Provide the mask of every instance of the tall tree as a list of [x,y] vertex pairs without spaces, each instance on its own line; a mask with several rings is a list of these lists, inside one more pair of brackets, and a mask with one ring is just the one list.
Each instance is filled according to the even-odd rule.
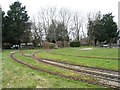
[[31,42],[31,38],[32,34],[31,29],[31,25],[32,23],[31,22],[27,22],[26,26],[27,30],[25,30],[23,34],[22,33],[20,41],[26,44],[27,47],[27,43]]
[[9,34],[9,28],[10,24],[9,23],[8,24],[9,20],[7,16],[5,16],[5,12],[3,10],[2,12],[2,48],[10,48],[11,42],[10,44],[10,40],[12,43],[11,37],[10,39],[11,34]]
[[94,22],[93,18],[95,17],[91,17],[91,13],[89,13],[87,19],[88,17],[87,31],[88,29],[87,33],[89,40],[89,44],[91,44],[91,41],[94,40]]
[[2,9],[0,5],[0,37],[1,35],[0,40],[0,53],[2,49],[1,50],[2,46]]
[[63,24],[65,23],[60,23],[62,22],[58,23],[56,30],[56,40],[59,41],[63,41],[61,42],[68,41],[69,41],[69,38],[67,29],[65,25]]
[[101,21],[102,17],[101,12],[100,11],[96,13],[93,17],[94,18],[88,18],[88,33],[89,39],[95,40],[94,41],[95,47],[98,40],[99,41],[101,45],[101,42],[105,40],[105,34],[103,28],[103,22]]
[[104,14],[102,17],[99,11],[95,16],[94,18],[89,18],[88,21],[88,35],[90,39],[94,40],[95,46],[96,44],[96,42],[99,41],[101,46],[101,42],[106,41],[108,42],[110,47],[111,47],[111,43],[112,39],[115,39],[117,35],[117,26],[115,22],[113,20],[114,15],[113,17],[112,14],[113,13]]
[[103,24],[103,28],[106,35],[106,40],[108,41],[109,45],[109,47],[111,47],[111,43],[112,39],[116,37],[117,35],[116,36],[117,32],[117,26],[113,19],[115,17],[111,15],[113,14],[111,13],[107,13],[109,14],[104,14],[102,20]]
[[53,20],[51,25],[50,26],[48,30],[48,33],[47,37],[46,37],[49,42],[51,42],[55,43],[56,41],[60,41],[64,42],[65,41],[69,41],[69,38],[67,29],[65,25],[63,24],[65,23],[58,22]]
[[52,24],[50,25],[48,29],[48,33],[46,37],[46,39],[50,42],[51,42],[55,43],[56,41],[56,33],[57,23],[53,20],[52,19]]
[[7,35],[7,39],[8,41],[6,42],[13,44],[20,44],[21,40],[22,37],[21,37],[24,33],[27,29],[28,31],[29,26],[28,28],[28,23],[29,17],[26,10],[25,11],[26,7],[24,6],[20,6],[23,4],[18,1],[14,2],[14,3],[10,5],[10,10],[8,10],[5,23],[6,23],[7,29],[2,29],[4,30],[6,30],[4,31],[8,33],[3,36],[3,37]]
[[6,35],[5,28],[6,28],[5,23],[5,13],[6,12],[2,11],[2,42],[5,42],[5,36],[6,38],[5,33]]
[[93,28],[94,32],[93,30],[94,38],[95,47],[98,40],[100,44],[101,46],[101,42],[106,40],[105,39],[105,37],[106,39],[105,34],[103,27],[103,23],[101,19],[102,19],[102,16],[100,10],[97,14],[96,12],[95,20],[93,21],[94,27]]

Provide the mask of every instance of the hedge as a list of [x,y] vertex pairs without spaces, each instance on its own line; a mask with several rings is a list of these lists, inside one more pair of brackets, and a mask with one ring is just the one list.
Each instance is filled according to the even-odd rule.
[[70,42],[70,47],[80,47],[80,42]]

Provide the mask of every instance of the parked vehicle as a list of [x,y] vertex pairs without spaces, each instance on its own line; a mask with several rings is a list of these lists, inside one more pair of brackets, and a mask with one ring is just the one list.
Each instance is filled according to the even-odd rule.
[[19,45],[13,45],[12,44],[11,49],[18,49],[19,47]]

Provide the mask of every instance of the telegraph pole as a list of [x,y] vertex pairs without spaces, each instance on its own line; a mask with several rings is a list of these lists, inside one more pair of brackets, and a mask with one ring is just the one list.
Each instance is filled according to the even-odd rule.
[[0,5],[0,89],[2,89],[2,9]]
[[0,53],[2,49],[2,9],[0,5]]
[[[120,0],[118,3],[118,31],[119,35],[118,36],[120,37]],[[120,48],[120,38],[119,38],[117,42],[117,44]]]

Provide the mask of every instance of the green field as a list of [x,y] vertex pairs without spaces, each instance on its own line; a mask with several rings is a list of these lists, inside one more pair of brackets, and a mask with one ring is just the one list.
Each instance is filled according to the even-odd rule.
[[[27,67],[23,65],[18,63],[10,58],[10,53],[14,50],[4,50],[2,55],[2,71],[3,69],[2,75],[3,73],[2,82],[2,87],[5,88],[101,88],[101,86],[93,85],[85,83],[78,81],[76,81],[59,77],[54,75],[50,75],[46,73],[34,70]],[[85,56],[89,56],[104,57],[117,58],[118,56],[117,52],[119,51],[117,49],[99,48],[93,48],[93,50],[81,51],[82,50],[78,50],[82,48],[60,48],[62,49],[57,49],[50,51],[59,54],[63,54],[66,56],[58,55],[51,54],[49,53],[42,50],[44,49],[28,50],[21,50],[25,52],[25,54],[31,54],[36,51],[39,51],[38,56],[43,58],[47,58],[57,60],[63,61],[76,64],[80,64],[80,65],[96,67],[101,68],[113,70],[118,70],[118,60],[111,60],[101,59],[101,60],[93,58],[84,58],[76,57],[76,55]],[[57,67],[55,66],[48,65],[41,63],[39,63],[35,60],[29,57],[26,57],[22,56],[20,52],[19,52],[15,54],[15,57],[27,63],[47,70],[57,72],[66,75],[73,76],[86,79],[87,80],[96,80],[98,79],[94,78],[76,74],[72,71],[65,70]],[[74,55],[72,56],[67,56],[68,55]]]
[[[41,52],[38,56],[42,58],[52,59],[54,60],[63,61],[76,64],[86,66],[101,68],[106,69],[114,70],[118,70],[118,60],[105,59],[89,58],[85,58],[75,57],[78,56],[91,56],[95,57],[110,58],[118,58],[118,49],[116,48],[93,48],[93,50],[79,50],[82,48],[63,48],[65,49],[60,49],[52,50],[51,52],[58,54],[64,54],[64,56],[62,55],[55,55],[51,53],[45,52]],[[72,55],[73,56],[68,56],[68,55]]]
[[[98,86],[85,83],[79,81],[75,81],[58,77],[54,75],[50,75],[46,73],[40,72],[30,69],[27,67],[16,62],[9,57],[11,51],[12,53],[12,50],[6,50],[4,51],[3,52],[3,57],[2,62],[3,70],[2,75],[3,73],[2,84],[2,88],[38,88],[36,87],[41,88],[99,88],[102,86]],[[32,60],[32,59],[24,57],[19,54],[16,54],[16,58],[17,57],[22,60],[28,63],[30,63],[34,65],[38,65],[37,66],[39,65]],[[43,68],[47,68],[48,69],[49,67],[49,70],[60,71],[61,70],[58,68],[53,68],[47,65],[42,65]],[[61,71],[63,73],[67,72],[69,71]],[[27,51],[28,53],[32,53],[31,51]],[[70,73],[72,73],[72,72],[68,72]],[[39,66],[41,65],[40,63]]]
[[[84,56],[92,56],[101,57],[114,58],[118,58],[118,49],[116,48],[102,48],[88,47],[82,47],[80,48],[66,48],[62,49],[64,48],[53,50],[52,52],[59,54],[71,55]],[[80,50],[84,48],[90,48],[93,50]]]

